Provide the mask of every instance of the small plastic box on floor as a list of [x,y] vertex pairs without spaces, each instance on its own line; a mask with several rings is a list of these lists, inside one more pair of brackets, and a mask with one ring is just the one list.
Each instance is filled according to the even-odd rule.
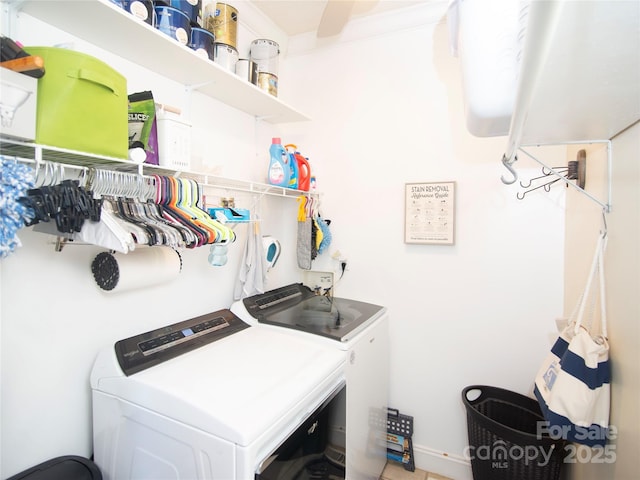
[[401,414],[397,409],[389,408],[387,416],[387,459],[398,462],[402,464],[406,470],[413,472],[415,468],[412,439],[413,429],[413,417]]

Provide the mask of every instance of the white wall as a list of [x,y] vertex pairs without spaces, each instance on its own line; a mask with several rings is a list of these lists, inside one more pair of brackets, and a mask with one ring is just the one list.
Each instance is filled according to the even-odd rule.
[[[333,251],[338,250],[348,259],[348,268],[335,293],[389,306],[391,317],[391,405],[414,417],[417,466],[462,480],[470,478],[469,466],[462,456],[467,440],[464,409],[459,395],[463,387],[474,383],[495,385],[530,394],[534,375],[548,347],[547,333],[562,308],[563,272],[563,191],[531,196],[520,202],[515,197],[516,189],[502,185],[500,160],[506,139],[475,139],[465,131],[457,61],[449,55],[443,13],[420,7],[409,11],[395,25],[396,17],[383,17],[387,32],[345,42],[324,42],[311,52],[300,48],[282,63],[279,96],[314,120],[273,128],[216,102],[194,97],[191,106],[194,115],[211,140],[204,169],[221,164],[226,175],[248,179],[262,178],[266,163],[265,153],[271,135],[281,135],[286,142],[296,143],[310,158],[322,195],[322,213],[332,221]],[[103,295],[93,283],[88,266],[99,249],[72,245],[55,254],[49,238],[26,229],[19,235],[25,245],[2,263],[2,478],[51,457],[64,454],[91,455],[90,403],[87,376],[97,349],[129,335],[229,305],[243,238],[241,229],[228,266],[217,270],[207,265],[208,248],[185,252],[183,273],[171,284],[118,296]],[[456,237],[455,246],[406,245],[403,241],[405,182],[452,181],[457,185]],[[294,202],[278,199],[262,201],[263,232],[277,235],[285,244],[284,254],[269,280],[271,287],[299,279],[295,258]],[[165,103],[185,101],[183,89],[97,50],[95,54],[127,74],[131,92],[152,87]],[[68,36],[21,17],[18,36],[29,44],[66,41]],[[327,256],[315,262],[315,269],[335,269],[337,264]],[[538,175],[524,164],[519,167],[523,177]]]
[[[357,297],[389,306],[391,321],[391,405],[415,419],[414,445],[418,467],[462,479],[471,477],[463,457],[467,436],[461,389],[470,384],[496,385],[530,395],[534,375],[549,346],[548,334],[554,330],[553,320],[562,313],[563,273],[563,188],[517,200],[515,187],[503,186],[499,177],[506,172],[500,162],[506,138],[482,139],[472,137],[465,130],[458,64],[449,54],[444,16],[421,7],[409,11],[401,18],[385,17],[387,33],[361,39],[351,30],[343,34],[351,40],[329,45],[318,42],[312,51],[300,46],[315,42],[308,38],[291,39],[286,69],[292,84],[281,84],[281,89],[314,119],[308,123],[291,126],[293,143],[312,144],[309,155],[321,189],[329,193],[323,198],[323,209],[332,222],[335,246],[348,260],[348,269],[336,290],[337,295]],[[405,182],[452,181],[457,186],[456,235],[455,246],[408,245],[403,242]],[[540,175],[540,170],[517,164],[523,178]],[[560,148],[558,158],[565,159],[565,150]]]
[[[640,304],[638,297],[640,286],[640,162],[640,123],[636,124],[612,140],[613,155],[611,189],[612,208],[607,217],[608,244],[605,256],[605,274],[608,328],[612,370],[610,423],[617,431],[617,436],[608,443],[606,457],[599,457],[585,448],[576,457],[579,461],[572,465],[570,478],[578,480],[610,479],[629,480],[637,478],[640,467],[638,427],[640,423],[640,351],[637,347],[640,343]],[[565,312],[569,314],[583,289],[598,233],[602,226],[602,214],[598,206],[584,196],[572,192],[567,197],[566,287]],[[607,199],[608,182],[606,149],[602,145],[587,146],[587,191],[602,199]]]

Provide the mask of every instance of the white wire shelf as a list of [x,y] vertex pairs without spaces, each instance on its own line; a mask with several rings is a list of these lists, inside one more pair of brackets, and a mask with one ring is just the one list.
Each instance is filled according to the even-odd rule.
[[6,157],[14,158],[18,161],[43,162],[50,162],[62,164],[66,167],[77,167],[81,169],[93,168],[144,175],[179,176],[194,180],[203,188],[253,193],[263,195],[297,198],[302,195],[318,195],[318,192],[309,192],[262,183],[230,178],[191,171],[178,171],[174,169],[143,163],[135,163],[125,159],[110,157],[10,139],[0,137],[0,154]]

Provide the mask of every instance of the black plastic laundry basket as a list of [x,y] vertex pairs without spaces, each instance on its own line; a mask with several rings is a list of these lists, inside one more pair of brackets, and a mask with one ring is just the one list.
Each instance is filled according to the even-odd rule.
[[51,459],[11,477],[7,480],[102,480],[102,475],[98,467],[93,461],[80,456],[68,455]]
[[468,451],[474,480],[558,480],[565,456],[565,442],[538,433],[538,422],[544,421],[537,400],[500,388],[481,385],[474,385],[463,388],[462,397],[466,409],[469,441]]

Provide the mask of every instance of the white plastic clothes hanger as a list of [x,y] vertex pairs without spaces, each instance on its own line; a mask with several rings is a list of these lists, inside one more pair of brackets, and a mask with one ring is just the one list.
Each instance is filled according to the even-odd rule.
[[112,199],[109,195],[114,191],[112,172],[92,169],[88,172],[87,187],[93,190],[94,198],[103,198],[100,222],[86,222],[78,236],[83,241],[123,253],[127,253],[134,250],[136,244],[148,244],[150,239],[147,232],[135,225],[118,218],[115,214]]

